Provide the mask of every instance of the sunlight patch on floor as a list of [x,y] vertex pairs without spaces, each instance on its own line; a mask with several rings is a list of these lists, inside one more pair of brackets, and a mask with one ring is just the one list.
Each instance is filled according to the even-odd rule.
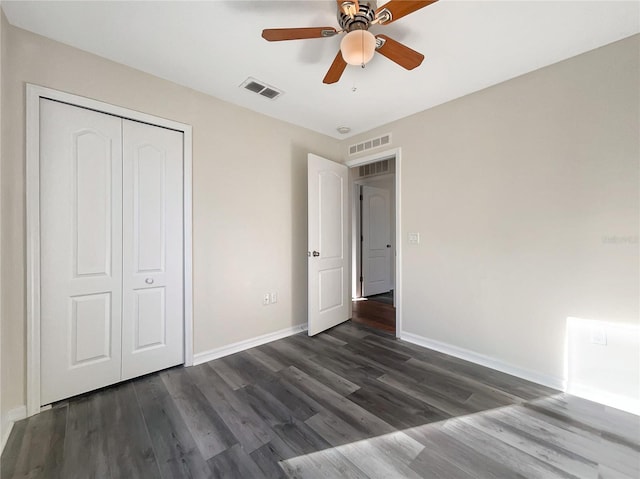
[[[473,431],[490,439],[498,440],[502,432],[492,426],[488,419],[502,418],[508,420],[516,420],[522,413],[522,404],[515,404],[426,424],[387,434],[343,444],[327,449],[291,458],[280,462],[281,467],[288,473],[296,477],[351,477],[392,478],[398,477],[409,478],[418,478],[423,477],[409,466],[423,452],[429,455],[439,455],[426,445],[437,441],[436,436],[446,434],[463,444],[471,440],[476,441],[477,437],[470,436],[469,432]],[[560,394],[538,400],[542,402],[563,396]],[[445,461],[452,458],[444,458]]]

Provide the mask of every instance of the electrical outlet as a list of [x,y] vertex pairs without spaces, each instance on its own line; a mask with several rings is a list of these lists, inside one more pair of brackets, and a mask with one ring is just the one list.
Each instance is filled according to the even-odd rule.
[[270,303],[270,295],[269,293],[265,293],[263,296],[262,304],[265,305],[269,305]]
[[271,292],[270,297],[270,301],[272,304],[277,303],[278,299],[278,293],[276,292]]

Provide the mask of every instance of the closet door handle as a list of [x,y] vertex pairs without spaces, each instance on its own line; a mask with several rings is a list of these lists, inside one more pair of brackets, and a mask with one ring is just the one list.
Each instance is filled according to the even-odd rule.
[[154,283],[154,282],[153,278],[146,278],[145,281],[145,283],[150,285]]

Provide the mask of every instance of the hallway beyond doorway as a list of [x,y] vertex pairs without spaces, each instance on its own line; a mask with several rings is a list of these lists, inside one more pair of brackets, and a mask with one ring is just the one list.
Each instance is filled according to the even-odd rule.
[[389,292],[367,298],[359,298],[352,301],[353,306],[352,313],[352,321],[367,326],[380,330],[395,336],[396,334],[396,310],[393,304],[393,293]]

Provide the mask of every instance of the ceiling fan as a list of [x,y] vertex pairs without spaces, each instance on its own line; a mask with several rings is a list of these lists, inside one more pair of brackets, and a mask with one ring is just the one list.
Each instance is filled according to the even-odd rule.
[[415,68],[421,64],[424,58],[422,54],[384,35],[374,35],[367,30],[372,25],[383,25],[388,24],[433,3],[438,0],[391,0],[380,8],[376,8],[376,0],[337,0],[338,10],[337,15],[341,30],[329,27],[280,28],[263,30],[262,37],[269,41],[275,41],[333,37],[341,33],[347,32],[341,43],[340,49],[323,80],[324,84],[330,84],[338,81],[346,68],[347,64],[364,66],[373,56],[376,51],[406,69],[410,70]]

